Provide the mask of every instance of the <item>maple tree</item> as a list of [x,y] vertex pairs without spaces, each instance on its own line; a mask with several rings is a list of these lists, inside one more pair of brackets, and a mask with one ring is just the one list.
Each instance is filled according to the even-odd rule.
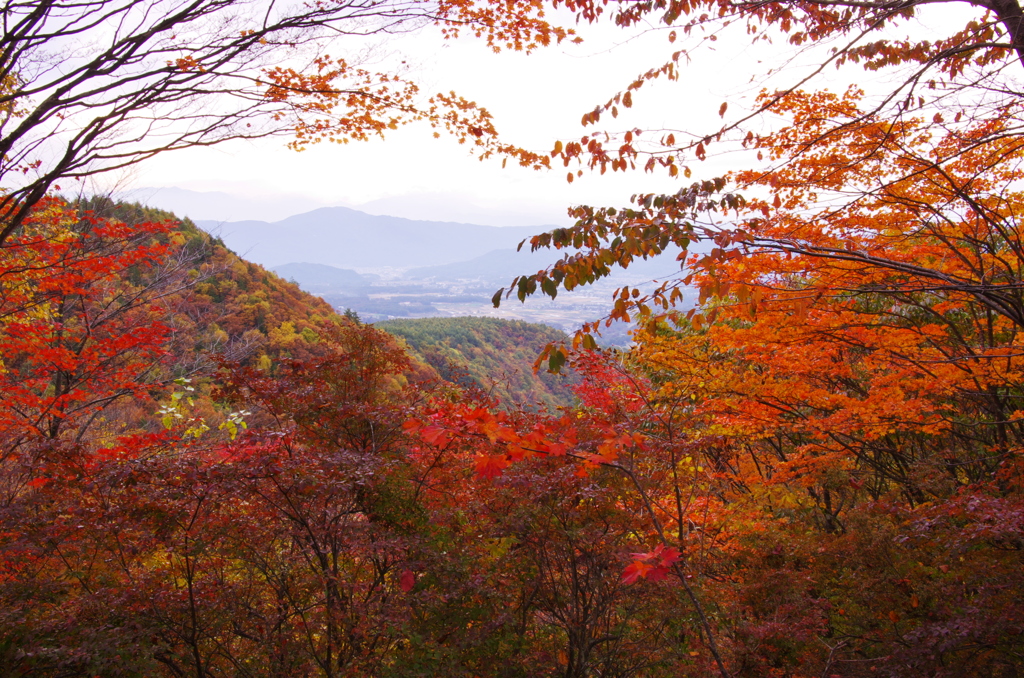
[[[647,41],[665,36],[673,51],[668,62],[640,74],[623,90],[583,115],[583,126],[597,125],[604,116],[618,117],[625,109],[642,106],[641,88],[662,79],[677,81],[690,63],[700,65],[715,42],[730,40],[740,45],[785,45],[807,55],[803,61],[788,54],[784,57],[794,68],[751,73],[753,82],[766,82],[764,98],[748,104],[713,103],[723,124],[703,129],[672,129],[646,132],[637,126],[623,131],[598,130],[577,140],[556,143],[551,154],[568,168],[575,158],[602,172],[665,168],[671,176],[690,173],[688,162],[705,159],[718,146],[727,147],[730,141],[750,142],[759,134],[751,125],[785,104],[788,96],[823,79],[825,71],[852,65],[870,72],[888,71],[891,77],[877,92],[872,113],[896,119],[913,110],[950,112],[949,106],[973,107],[990,114],[1015,98],[1013,76],[1024,46],[1020,25],[1024,13],[1016,0],[913,2],[899,4],[804,0],[775,0],[764,2],[732,2],[728,0],[669,0],[641,3],[621,3],[604,0],[556,0],[553,4],[574,11],[582,22],[610,21],[624,30],[648,26]],[[963,10],[956,22],[931,23],[942,11],[936,5]],[[780,87],[769,78],[773,73],[784,81]]]
[[[908,334],[934,344],[934,329],[879,322],[876,309],[859,309],[861,323],[825,308],[801,318],[769,303],[754,322],[738,304],[726,320],[699,331],[650,327],[627,368],[590,353],[574,358],[574,367],[589,377],[580,388],[581,409],[564,418],[522,420],[475,406],[438,408],[406,425],[430,447],[450,455],[467,446],[475,453],[478,476],[512,486],[521,497],[523,467],[554,477],[576,468],[575,477],[612,478],[623,525],[640,543],[623,553],[614,574],[630,586],[690,586],[693,598],[673,603],[689,611],[691,644],[672,675],[706,675],[710,670],[729,675],[817,675],[826,670],[842,675],[929,673],[945,666],[964,672],[1000,671],[1016,662],[1020,550],[1009,546],[1020,532],[1019,459],[999,452],[997,427],[978,427],[976,394],[921,386],[936,379],[934,361],[915,370],[890,352],[894,344],[906,352]],[[584,577],[587,567],[577,563],[574,576]],[[694,605],[703,610],[704,623],[693,616]],[[835,340],[844,331],[851,341]]]
[[[4,467],[4,494],[9,504],[29,484],[45,481],[45,468],[58,462],[62,446],[77,446],[117,434],[103,416],[119,402],[131,396],[148,400],[148,385],[163,375],[164,343],[170,329],[162,322],[161,298],[179,291],[185,283],[185,262],[167,258],[171,223],[159,222],[130,225],[100,219],[55,199],[42,202],[25,223],[23,230],[0,251],[0,280],[4,281],[0,304],[0,341],[4,347],[0,371],[0,454]],[[131,285],[125,278],[131,271],[148,272]]]
[[[554,416],[522,418],[507,412],[494,412],[481,403],[438,404],[405,423],[405,428],[436,449],[447,450],[468,445],[474,452],[476,473],[483,479],[504,477],[520,462],[543,460],[568,461],[579,478],[607,470],[619,489],[613,496],[624,510],[620,517],[633,521],[629,529],[641,545],[655,545],[652,550],[631,554],[632,562],[616,575],[626,584],[644,578],[659,582],[671,574],[684,592],[694,614],[691,629],[705,651],[693,650],[682,660],[692,668],[728,675],[720,645],[700,593],[690,583],[691,574],[683,568],[678,547],[685,547],[683,526],[689,517],[681,500],[684,482],[680,473],[684,460],[675,422],[650,409],[648,380],[622,371],[597,353],[586,353],[573,363],[585,378],[577,389],[582,401],[579,409]],[[676,512],[662,505],[661,485],[668,478],[676,484]],[[570,670],[590,670],[572,666],[585,659],[593,647],[573,649],[572,633],[566,659]]]
[[[548,271],[519,277],[494,297],[494,304],[514,294],[521,300],[537,292],[552,295],[608,275],[612,268],[702,241],[717,249],[701,265],[713,266],[728,249],[733,257],[748,247],[771,247],[807,256],[838,256],[793,232],[761,231],[756,209],[795,210],[797,202],[784,203],[776,190],[788,164],[815,152],[820,162],[865,162],[865,168],[880,158],[893,158],[897,165],[884,167],[889,181],[913,180],[914,173],[934,162],[941,173],[948,164],[954,166],[947,191],[965,190],[969,201],[980,187],[952,184],[966,180],[963,170],[955,170],[963,149],[988,147],[993,179],[1010,180],[1014,163],[1011,148],[1019,130],[1020,102],[1014,81],[1020,37],[1017,25],[1021,11],[1017,3],[972,3],[980,15],[942,37],[915,38],[913,22],[927,9],[915,2],[897,7],[867,3],[767,2],[763,3],[687,2],[643,3],[627,6],[603,2],[571,2],[565,5],[592,23],[610,16],[619,26],[632,27],[650,19],[668,34],[669,41],[685,40],[666,65],[643,73],[623,91],[582,118],[584,126],[598,126],[603,115],[641,104],[639,89],[661,78],[679,79],[684,59],[699,63],[699,47],[728,28],[744,27],[748,41],[765,44],[780,40],[806,51],[814,69],[781,87],[772,82],[732,120],[728,101],[718,109],[723,125],[708,129],[594,131],[576,140],[556,142],[550,156],[570,168],[575,162],[600,172],[666,169],[672,177],[691,176],[698,163],[713,155],[746,150],[755,168],[682,185],[674,195],[640,194],[625,208],[576,207],[569,211],[578,224],[530,239],[531,248],[550,247],[576,249]],[[890,72],[888,83],[875,85],[859,97],[856,111],[832,116],[803,127],[799,139],[752,128],[759,121],[785,120],[806,101],[807,89],[826,67],[851,67]],[[843,140],[871,119],[879,124],[910,125],[933,139],[928,149],[899,150],[881,134],[844,146]],[[631,288],[621,288],[610,320],[626,318],[632,308],[646,314],[648,300],[665,309],[683,298],[672,280],[650,296]],[[823,181],[817,187],[820,194],[801,196],[822,206],[819,219],[830,219],[829,206],[837,210],[886,185],[871,187],[863,181],[855,192]],[[875,255],[859,259],[864,265],[889,267],[910,275],[935,275]],[[844,41],[828,50],[821,47],[837,40]],[[996,194],[1001,189],[990,185],[983,190]],[[905,26],[909,37],[894,37]],[[954,284],[973,285],[969,278]],[[835,177],[846,176],[838,166]],[[584,327],[584,335],[598,325]]]
[[[393,379],[407,363],[403,356],[367,339],[373,330],[349,331],[346,353],[321,360],[304,394],[295,376],[272,382],[261,370],[240,368],[228,389],[245,386],[256,406],[268,403],[269,415],[281,421],[245,443],[234,434],[197,436],[184,424],[157,435],[124,434],[111,445],[81,449],[48,469],[45,481],[5,506],[3,575],[5,662],[16,671],[91,673],[113,670],[208,675],[245,666],[274,675],[336,675],[344,668],[378,661],[391,644],[355,638],[382,623],[399,586],[380,571],[400,546],[400,539],[369,514],[385,511],[386,499],[375,498],[392,481],[382,437],[373,439],[373,449],[348,449],[346,444],[362,438],[367,423],[383,434],[378,397],[401,390]],[[339,414],[332,419],[321,409],[315,429],[290,430],[307,398],[315,398],[326,385],[334,385],[328,406]],[[60,602],[59,611],[39,603],[45,598]],[[291,394],[275,405],[270,393]],[[355,438],[333,438],[337,432],[354,432]],[[362,370],[355,381],[345,365]],[[361,420],[351,408],[369,408]],[[380,479],[367,486],[366,475]]]
[[[32,597],[57,595],[62,585],[51,560],[35,558],[41,540],[73,560],[78,554],[69,520],[91,510],[88,504],[60,514],[64,500],[81,495],[77,489],[55,503],[50,492],[91,476],[91,451],[127,432],[106,416],[128,397],[155,405],[149,396],[149,387],[164,374],[165,342],[170,329],[162,322],[161,298],[179,291],[189,262],[168,257],[173,225],[169,222],[147,222],[131,225],[105,219],[55,198],[38,202],[18,233],[0,249],[0,339],[4,347],[0,381],[0,463],[2,470],[0,517],[4,535],[0,559],[0,578],[6,591],[24,585],[19,594],[5,598],[5,655],[18,645],[15,639],[41,631],[45,624]],[[21,663],[16,656],[5,657],[5,666]]]

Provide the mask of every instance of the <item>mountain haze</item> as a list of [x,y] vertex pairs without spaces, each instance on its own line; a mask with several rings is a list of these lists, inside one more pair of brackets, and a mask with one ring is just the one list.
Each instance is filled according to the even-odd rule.
[[345,269],[404,268],[448,264],[475,258],[497,249],[514,249],[523,239],[553,227],[542,226],[498,227],[448,222],[419,221],[387,216],[375,216],[344,207],[328,207],[271,223],[260,221],[225,222],[199,221],[198,225],[208,232],[221,237],[228,247],[250,260],[272,268],[295,262],[321,264]]
[[275,221],[326,206],[321,202],[302,196],[290,195],[264,196],[238,195],[221,191],[195,191],[174,187],[143,187],[126,191],[120,198],[128,202],[137,202],[170,212],[193,220],[238,221],[251,219]]
[[513,248],[494,250],[480,256],[464,261],[431,266],[418,267],[406,271],[405,277],[413,280],[432,279],[452,280],[467,279],[476,279],[498,287],[507,284],[514,277],[530,271],[544,268],[557,258],[558,254],[551,251],[531,252],[527,246],[521,252]]
[[[564,256],[566,251],[517,249],[520,243],[531,236],[555,228],[551,226],[500,227],[372,215],[344,207],[323,208],[277,221],[197,222],[205,231],[220,236],[233,251],[298,283],[304,290],[321,296],[338,311],[355,310],[365,321],[376,322],[391,318],[481,316],[526,320],[572,332],[582,323],[606,316],[613,289],[624,284],[645,285],[652,280],[665,280],[679,273],[679,265],[670,252],[651,260],[635,259],[627,270],[614,269],[611,275],[591,286],[554,300],[537,298],[526,304],[508,303],[495,310],[490,299],[499,288],[507,288],[515,277],[547,268]],[[629,342],[624,332],[612,332],[605,338],[616,345]]]

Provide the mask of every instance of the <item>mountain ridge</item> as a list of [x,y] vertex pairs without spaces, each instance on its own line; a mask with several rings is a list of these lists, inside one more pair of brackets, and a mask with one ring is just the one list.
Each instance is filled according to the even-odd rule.
[[398,217],[373,215],[346,207],[325,207],[274,222],[249,220],[233,222],[202,220],[196,222],[204,231],[220,237],[230,249],[261,265],[275,267],[297,262],[325,265],[358,271],[379,268],[401,269],[455,263],[475,258],[494,250],[514,248],[524,239],[555,226],[488,226],[455,222],[415,220]]

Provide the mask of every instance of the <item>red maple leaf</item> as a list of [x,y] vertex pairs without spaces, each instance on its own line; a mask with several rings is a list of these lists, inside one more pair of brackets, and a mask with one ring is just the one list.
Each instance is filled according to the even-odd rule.
[[653,566],[641,561],[636,560],[624,569],[622,576],[622,581],[626,584],[631,584],[636,583],[637,579],[646,577],[653,568]]
[[416,582],[416,577],[415,573],[407,569],[401,572],[398,581],[399,586],[401,590],[407,593],[411,591],[414,587]]
[[475,466],[478,476],[485,478],[493,478],[501,475],[503,469],[510,465],[510,461],[506,455],[481,455],[476,458]]

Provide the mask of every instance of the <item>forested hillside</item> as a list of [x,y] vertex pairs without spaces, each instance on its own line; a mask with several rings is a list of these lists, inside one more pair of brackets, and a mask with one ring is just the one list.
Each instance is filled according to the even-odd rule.
[[[159,210],[97,198],[73,203],[50,199],[32,222],[36,237],[53,238],[56,232],[74,236],[62,246],[44,251],[31,239],[4,250],[14,271],[27,252],[46,262],[39,278],[29,277],[6,289],[7,322],[2,330],[8,392],[4,401],[21,425],[46,427],[51,437],[61,437],[71,421],[90,411],[75,435],[82,440],[96,436],[102,439],[132,428],[159,429],[157,410],[175,380],[190,380],[189,394],[201,414],[213,425],[221,424],[225,414],[209,400],[218,366],[224,363],[257,367],[273,374],[284,362],[308,359],[328,353],[320,338],[337,327],[338,316],[329,305],[261,267],[245,261],[191,223]],[[104,396],[91,393],[92,381],[121,362]],[[28,329],[45,317],[62,324],[59,334]],[[16,320],[28,309],[53,308],[56,315]],[[113,345],[98,353],[92,351],[106,341]],[[430,373],[430,368],[418,363],[416,369]],[[46,305],[32,299],[41,293]]]
[[499,319],[462,317],[448,318],[399,319],[374,323],[376,327],[404,339],[415,355],[438,371],[443,378],[465,385],[474,384],[505,406],[518,405],[533,408],[540,406],[551,408],[569,405],[573,398],[570,387],[574,380],[569,376],[534,371],[533,363],[547,344],[566,340],[565,334],[548,326]]
[[215,356],[224,357],[267,367],[282,359],[307,357],[317,353],[318,335],[337,314],[329,305],[272,272],[240,258],[215,237],[211,237],[188,220],[179,220],[175,215],[136,204],[117,203],[102,198],[82,201],[73,207],[95,219],[111,219],[133,227],[145,223],[166,223],[168,230],[156,234],[155,241],[167,247],[167,262],[153,272],[133,269],[128,272],[129,278],[143,285],[154,286],[161,303],[171,311],[164,318],[176,343],[173,351],[185,362],[177,368],[176,376],[184,375],[196,365]]

